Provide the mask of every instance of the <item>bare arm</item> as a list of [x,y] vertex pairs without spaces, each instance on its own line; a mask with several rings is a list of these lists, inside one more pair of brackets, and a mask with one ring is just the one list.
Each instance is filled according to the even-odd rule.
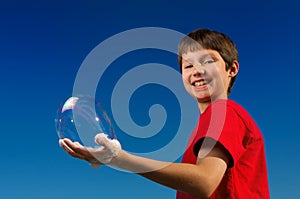
[[[202,152],[207,150],[208,154],[203,158],[198,158],[197,164],[171,163],[154,160],[133,155],[121,150],[117,157],[112,160],[109,165],[133,172],[138,174],[153,181],[171,188],[185,192],[200,197],[208,198],[212,194],[219,184],[227,168],[228,159],[222,147],[216,144],[212,150],[203,148],[201,150]],[[97,151],[91,151],[76,143],[69,141],[65,141],[62,146],[70,155],[91,162],[96,159],[95,158]]]
[[200,197],[208,198],[215,190],[221,181],[224,174],[227,168],[228,159],[220,146],[216,145],[207,155],[207,156],[201,159],[198,159],[197,164],[174,163],[170,163],[153,160],[137,156],[132,155],[123,151],[119,155],[119,156],[112,161],[111,165],[115,166],[119,168],[131,171],[158,183],[174,189],[182,191]]

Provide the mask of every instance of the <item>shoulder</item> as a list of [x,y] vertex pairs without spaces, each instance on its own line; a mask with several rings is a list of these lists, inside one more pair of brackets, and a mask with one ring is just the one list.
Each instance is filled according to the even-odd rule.
[[239,119],[237,118],[242,117],[244,117],[245,114],[248,117],[247,111],[240,105],[234,101],[232,100],[219,100],[212,102],[207,108],[203,114],[201,114],[200,118],[203,122],[204,123],[217,123],[222,123],[226,121]]
[[238,122],[238,120],[241,120],[241,122],[245,122],[247,124],[248,122],[253,123],[255,123],[252,117],[249,113],[243,106],[236,102],[232,100],[217,100],[210,105],[207,111],[208,114],[207,114],[211,119],[215,118],[216,119],[220,119],[220,117],[225,118],[226,116],[226,120],[231,119],[232,119],[236,122]]

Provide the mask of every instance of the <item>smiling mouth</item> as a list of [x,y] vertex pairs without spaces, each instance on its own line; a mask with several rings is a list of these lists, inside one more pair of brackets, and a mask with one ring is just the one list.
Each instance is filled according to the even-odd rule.
[[208,83],[204,80],[199,80],[201,81],[197,81],[192,84],[197,87],[198,86],[202,86],[207,84]]

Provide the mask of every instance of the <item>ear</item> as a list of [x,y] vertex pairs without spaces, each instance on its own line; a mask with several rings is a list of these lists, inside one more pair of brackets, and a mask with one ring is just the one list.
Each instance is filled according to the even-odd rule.
[[239,70],[239,64],[237,60],[235,60],[232,65],[230,69],[228,71],[228,76],[232,78],[233,77],[237,75]]

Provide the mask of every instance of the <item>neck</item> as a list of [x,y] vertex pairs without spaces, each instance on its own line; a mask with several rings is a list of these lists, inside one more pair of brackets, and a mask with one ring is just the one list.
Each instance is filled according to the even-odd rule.
[[203,103],[201,102],[202,103],[198,102],[198,107],[200,111],[201,114],[204,112],[211,102],[212,101],[208,101]]
[[200,111],[201,114],[205,111],[210,104],[218,100],[226,100],[229,98],[227,97],[225,98],[220,98],[212,100],[211,99],[204,102],[199,102],[198,100],[198,107]]

